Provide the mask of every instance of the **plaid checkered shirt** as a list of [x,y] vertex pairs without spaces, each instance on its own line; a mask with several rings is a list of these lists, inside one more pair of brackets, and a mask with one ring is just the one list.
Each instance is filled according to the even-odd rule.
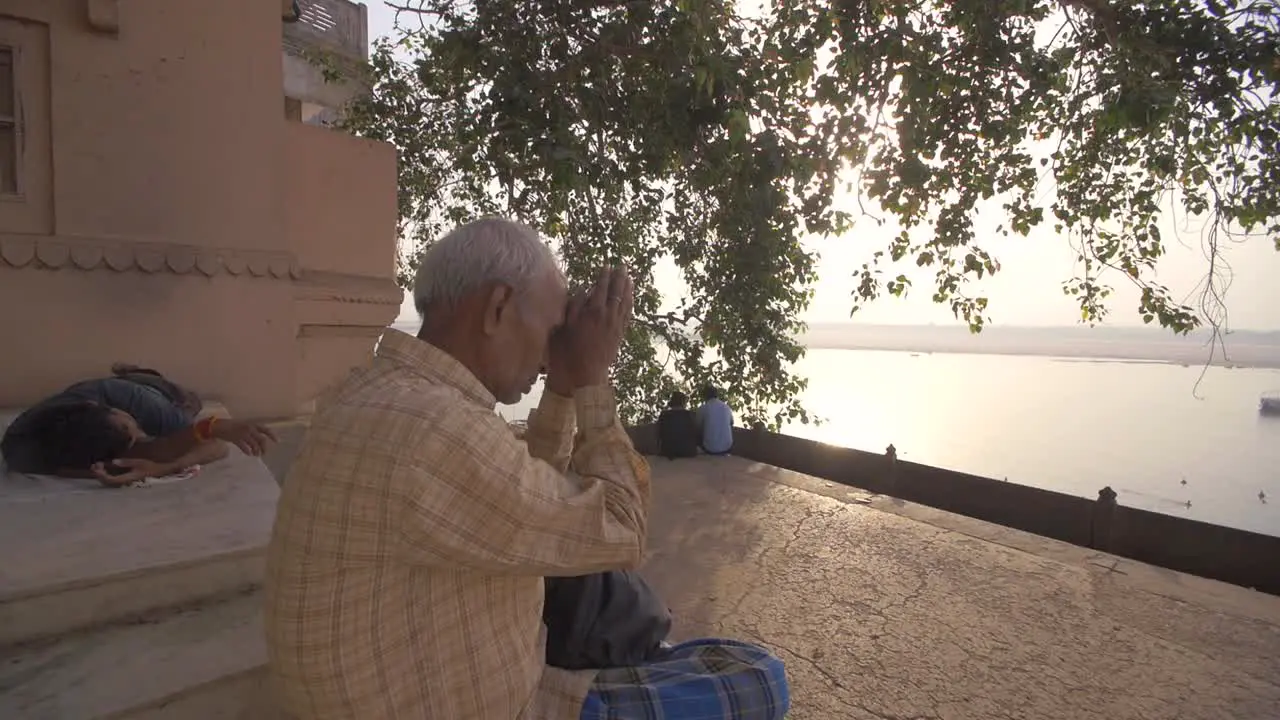
[[405,333],[387,331],[371,363],[353,373],[323,401],[283,486],[267,560],[266,630],[273,681],[282,707],[300,720],[577,718],[595,673],[564,671],[544,666],[545,631],[541,623],[543,576],[580,574],[638,565],[643,554],[649,499],[649,469],[618,422],[612,392],[604,386],[580,389],[571,400],[546,391],[522,442],[495,412],[495,399],[469,371],[449,355]]

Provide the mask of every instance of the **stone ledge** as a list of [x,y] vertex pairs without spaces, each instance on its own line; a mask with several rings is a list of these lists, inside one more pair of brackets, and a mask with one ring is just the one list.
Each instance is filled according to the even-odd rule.
[[137,618],[159,609],[189,602],[194,598],[211,598],[226,594],[229,588],[241,591],[252,589],[261,583],[265,570],[265,554],[262,548],[217,554],[184,563],[92,579],[58,588],[44,588],[27,595],[0,599],[0,648],[40,641],[68,632],[76,632],[106,623]]
[[261,582],[264,554],[274,518],[278,487],[265,463],[233,451],[227,459],[205,467],[195,478],[132,488],[108,489],[91,482],[8,474],[0,477],[0,644],[12,643],[118,619],[156,608],[183,603]]
[[213,604],[151,616],[138,623],[109,626],[44,644],[0,652],[0,717],[30,720],[78,720],[117,719],[182,720],[265,717],[261,690],[266,677],[266,652],[261,620],[261,598],[253,592]]

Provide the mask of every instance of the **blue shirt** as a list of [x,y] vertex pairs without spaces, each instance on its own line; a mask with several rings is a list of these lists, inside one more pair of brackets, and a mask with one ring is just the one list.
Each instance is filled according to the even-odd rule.
[[179,407],[156,388],[121,378],[114,377],[84,381],[74,384],[45,402],[49,403],[89,401],[128,413],[136,420],[140,428],[149,436],[160,437],[183,430],[191,425],[191,420]]
[[33,426],[42,410],[63,404],[91,402],[128,413],[136,420],[142,431],[153,437],[161,437],[191,426],[191,418],[161,392],[150,386],[115,377],[79,382],[26,410],[7,428],[0,442],[0,453],[12,471],[28,473],[48,473],[54,470],[46,467],[38,460],[41,456],[38,437],[33,436]]
[[733,415],[731,410],[725,402],[716,398],[705,402],[697,411],[697,419],[700,430],[702,447],[704,451],[714,454],[724,454],[733,448]]

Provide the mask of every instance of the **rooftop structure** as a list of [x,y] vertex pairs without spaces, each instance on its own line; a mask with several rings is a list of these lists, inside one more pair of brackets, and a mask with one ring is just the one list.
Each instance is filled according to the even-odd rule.
[[368,57],[367,9],[365,5],[344,0],[283,0],[282,13],[287,20],[283,32],[283,68],[287,115],[292,119],[312,124],[330,124],[339,118],[343,106],[368,88],[362,76],[361,65]]

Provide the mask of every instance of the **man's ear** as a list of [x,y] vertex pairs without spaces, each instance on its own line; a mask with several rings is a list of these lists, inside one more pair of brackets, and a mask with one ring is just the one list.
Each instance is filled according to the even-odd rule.
[[514,293],[512,288],[504,284],[494,284],[487,295],[483,318],[483,330],[486,335],[494,335],[502,325],[507,321],[509,313],[514,310],[512,303]]

